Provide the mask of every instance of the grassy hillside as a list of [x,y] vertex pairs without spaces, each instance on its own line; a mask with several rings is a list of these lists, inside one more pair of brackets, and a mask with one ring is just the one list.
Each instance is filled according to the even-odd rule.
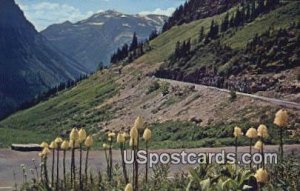
[[112,115],[112,113],[106,112],[104,107],[103,109],[94,109],[106,99],[114,95],[118,92],[118,85],[114,82],[114,78],[107,73],[103,72],[104,73],[99,73],[92,76],[88,79],[81,82],[74,88],[61,92],[56,96],[33,107],[16,113],[0,123],[0,146],[7,146],[13,142],[24,143],[41,141],[46,138],[53,138],[53,135],[60,134],[62,130],[67,129],[75,125],[78,126],[86,126],[109,119]]
[[[300,20],[300,16],[299,12],[300,6],[300,2],[290,2],[265,15],[259,17],[252,22],[239,29],[232,34],[223,37],[223,43],[227,44],[233,48],[240,48],[245,47],[246,43],[254,37],[256,33],[261,34],[263,33],[271,27],[274,27],[275,29],[287,27],[291,22],[295,22]],[[219,22],[223,19],[226,13],[223,14],[195,21],[191,23],[173,27],[168,31],[162,34],[151,42],[151,47],[154,49],[135,61],[136,62],[155,63],[162,62],[168,59],[170,55],[174,52],[176,43],[178,41],[182,41],[191,38],[191,42],[192,42],[198,39],[199,32],[202,26],[205,28],[205,32],[207,33],[209,29],[212,20]],[[228,11],[231,13],[235,11],[236,7]]]
[[[203,25],[207,33],[213,19],[219,22],[224,16],[224,14],[200,20],[179,26],[174,27],[150,42],[152,50],[130,64],[124,67],[121,74],[117,74],[114,69],[104,70],[81,82],[72,89],[63,91],[56,96],[33,107],[16,113],[0,122],[0,147],[7,146],[12,143],[27,143],[53,139],[55,135],[74,126],[85,126],[93,133],[97,133],[105,128],[115,129],[126,128],[130,126],[137,115],[142,115],[153,129],[158,128],[163,131],[155,131],[157,139],[153,147],[163,147],[170,146],[177,147],[202,146],[206,144],[205,140],[194,142],[193,140],[180,142],[174,141],[174,137],[184,134],[183,139],[190,137],[194,126],[187,122],[193,114],[201,116],[208,128],[220,129],[211,133],[209,139],[213,139],[212,145],[218,145],[232,143],[232,139],[225,138],[222,134],[224,130],[229,137],[231,128],[236,124],[257,125],[260,121],[256,120],[258,114],[269,115],[268,123],[271,123],[273,115],[277,108],[275,105],[270,108],[267,104],[244,98],[238,98],[234,103],[230,102],[226,93],[215,92],[211,90],[193,91],[187,93],[187,87],[168,86],[170,93],[162,98],[159,88],[148,95],[148,88],[154,80],[145,77],[147,73],[154,71],[159,63],[167,60],[174,51],[176,42],[191,38],[192,42],[198,38],[199,30]],[[223,42],[236,49],[243,47],[257,33],[262,33],[272,26],[276,28],[286,27],[288,23],[299,20],[299,2],[291,2],[257,19],[252,23],[240,28],[232,34],[227,34],[222,38]],[[170,124],[175,127],[173,120],[187,132],[177,131],[172,135],[168,134],[172,139],[168,141],[163,137],[164,131],[169,131]],[[183,121],[183,123],[176,122],[176,120]],[[222,138],[217,142],[216,138]],[[239,113],[245,114],[241,117]],[[254,106],[249,109],[249,105]],[[211,125],[208,121],[213,121]]]

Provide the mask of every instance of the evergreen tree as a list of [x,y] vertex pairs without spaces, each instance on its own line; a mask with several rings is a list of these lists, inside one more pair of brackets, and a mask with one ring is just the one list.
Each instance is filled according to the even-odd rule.
[[242,25],[243,21],[243,17],[242,12],[238,6],[235,16],[234,21],[234,26],[237,27]]
[[217,23],[216,24],[214,20],[212,20],[209,33],[208,32],[208,37],[212,39],[213,39],[217,38],[219,31],[219,25]]
[[104,67],[104,65],[102,61],[98,64],[97,69],[98,71],[102,70]]
[[232,15],[229,21],[229,25],[231,29],[232,28],[235,27],[234,23],[235,19],[234,15]]
[[264,0],[258,0],[258,2],[257,11],[258,15],[264,12],[265,10]]
[[188,39],[186,45],[185,50],[185,54],[188,54],[191,50],[191,39]]
[[123,59],[127,57],[128,57],[128,45],[125,43],[122,48],[122,57],[121,55],[122,59]]
[[251,17],[251,8],[250,3],[247,3],[245,11],[245,19],[244,17],[245,22],[246,22],[250,21]]
[[199,33],[199,40],[198,38],[199,42],[202,42],[205,37],[204,31],[204,27],[202,26]]
[[158,33],[156,29],[153,31],[152,31],[149,37],[149,41],[153,40],[154,39],[158,36]]
[[250,17],[251,21],[255,19],[257,16],[256,5],[255,1],[252,1],[251,4],[251,16]]
[[213,19],[211,22],[210,29],[208,35],[209,38],[213,38],[214,36],[214,30],[215,22]]
[[221,32],[223,32],[227,31],[227,30],[229,26],[229,14],[227,11],[227,14],[225,16],[221,25]]
[[179,58],[180,57],[180,53],[181,45],[180,41],[177,41],[175,49],[175,58]]
[[135,50],[138,46],[138,41],[136,33],[134,31],[132,42],[129,49],[131,51]]

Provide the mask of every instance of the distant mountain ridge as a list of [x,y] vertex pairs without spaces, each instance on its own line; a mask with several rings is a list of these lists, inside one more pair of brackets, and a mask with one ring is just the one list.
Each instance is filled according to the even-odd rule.
[[86,19],[75,23],[72,23],[68,21],[60,24],[55,24],[50,26],[43,31],[41,33],[60,50],[75,59],[91,71],[95,71],[95,70],[101,61],[105,64],[109,64],[111,54],[119,47],[125,43],[130,43],[134,32],[136,32],[139,40],[144,40],[148,38],[152,31],[157,30],[161,30],[162,27],[167,18],[166,16],[158,15],[133,15],[125,14],[112,10],[108,10],[108,11],[97,13]]
[[13,0],[0,0],[0,83],[0,118],[16,109],[21,104],[31,99],[38,94],[64,81],[77,79],[82,74],[86,74],[88,70],[69,57],[59,51],[55,48],[41,35],[37,32],[32,24],[28,21],[26,19],[22,11]]

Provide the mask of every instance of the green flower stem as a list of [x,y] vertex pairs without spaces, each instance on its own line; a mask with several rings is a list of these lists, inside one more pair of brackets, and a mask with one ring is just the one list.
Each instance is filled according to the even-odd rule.
[[36,177],[37,175],[37,181],[39,178],[38,168],[35,162],[35,160],[33,160],[33,164],[35,169]]
[[281,163],[283,160],[283,151],[284,153],[283,148],[283,129],[281,126],[280,131],[280,157]]
[[127,184],[129,183],[127,172],[126,166],[124,158],[125,154],[124,156],[124,152],[125,148],[124,150],[124,144],[121,143],[120,146],[121,155],[122,161],[123,173],[126,185]]
[[264,141],[263,137],[261,137],[262,145],[261,151],[262,159],[262,168],[265,169],[265,165],[264,152]]
[[52,149],[52,161],[51,176],[51,186],[53,189],[54,185],[54,171],[55,157],[55,149]]
[[109,181],[112,181],[112,159],[113,161],[112,156],[112,141],[111,139],[110,143],[109,147],[110,145],[109,150],[109,168],[110,166],[109,171]]
[[58,190],[59,186],[59,150],[60,150],[58,146],[57,151],[57,170],[56,174],[57,172],[56,176],[57,174],[56,181],[57,181],[56,184],[56,190]]
[[135,174],[136,178],[135,176],[135,190],[138,191],[139,190],[138,185],[138,176],[139,172],[138,174],[139,168],[137,159],[137,155],[139,148],[139,136],[137,140],[136,152],[134,153],[136,153],[135,156],[135,166],[136,164],[135,171],[136,171]]
[[64,181],[63,179],[64,183],[64,187],[66,190],[66,171],[65,162],[66,154],[66,150],[64,150],[63,153],[63,171]]
[[133,155],[134,159],[132,166],[132,171],[133,169],[132,173],[132,177],[133,187],[135,187],[134,183],[135,185],[135,166],[136,156],[135,147],[133,143],[132,148],[132,149],[134,156]]
[[237,166],[238,168],[238,139],[239,138],[235,137],[235,162],[236,170],[235,168],[236,173],[236,177],[238,173]]
[[88,160],[90,148],[87,148],[86,156],[85,167],[85,183],[87,186],[88,174],[87,175],[88,168]]
[[108,176],[109,172],[109,163],[108,159],[107,150],[105,147],[104,149],[106,161],[107,166],[106,164],[107,168],[106,171]]
[[83,186],[82,175],[82,143],[80,143],[80,165],[79,172],[80,186],[80,190],[83,190]]
[[148,141],[146,141],[146,154],[147,158],[146,165],[145,180],[147,184],[148,181],[148,161],[149,157],[148,148]]
[[[252,158],[252,143],[253,139],[251,137],[250,139],[250,155]],[[252,161],[250,161],[250,169],[252,172]]]
[[40,176],[41,182],[45,181],[42,179],[44,179],[43,174],[44,167],[43,166],[44,160],[42,156],[40,159],[40,165],[41,163],[40,168]]
[[48,191],[50,189],[49,186],[48,170],[47,169],[47,156],[45,156],[44,159],[44,166],[43,164],[44,168],[44,172],[45,180],[45,184]]

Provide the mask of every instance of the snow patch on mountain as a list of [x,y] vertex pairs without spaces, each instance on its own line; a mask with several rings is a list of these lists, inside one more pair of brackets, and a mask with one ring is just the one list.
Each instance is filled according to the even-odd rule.
[[100,26],[104,25],[104,22],[89,22],[91,23],[87,23],[87,24],[96,26]]
[[131,28],[131,26],[127,23],[123,23],[122,25],[123,27],[127,27]]

